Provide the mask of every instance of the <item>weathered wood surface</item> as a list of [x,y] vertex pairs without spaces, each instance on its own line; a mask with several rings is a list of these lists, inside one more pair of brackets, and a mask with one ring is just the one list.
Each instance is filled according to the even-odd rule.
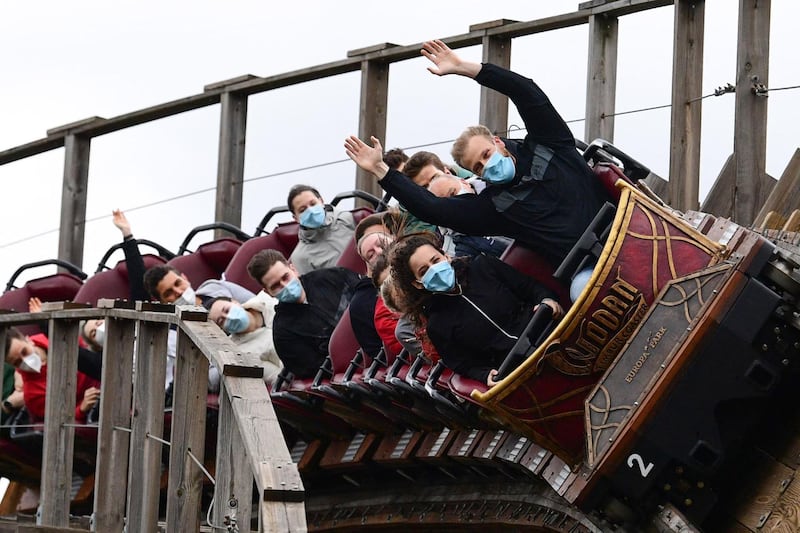
[[174,383],[174,396],[171,426],[169,476],[167,500],[166,522],[168,531],[195,531],[199,528],[201,492],[204,474],[188,453],[192,454],[202,463],[204,459],[205,429],[205,416],[208,376],[208,360],[186,335],[182,329],[178,333]]
[[51,349],[47,360],[47,393],[46,398],[44,444],[42,464],[42,472],[47,474],[41,479],[41,525],[65,527],[69,524],[69,508],[73,461],[75,412],[76,402],[78,339],[78,320],[50,320],[49,327],[49,340],[52,347],[59,347],[58,351]]
[[65,157],[61,199],[58,253],[58,258],[69,262],[82,268],[83,259],[84,229],[88,189],[89,160],[91,141],[89,137],[68,134],[65,138]]
[[[736,159],[735,154],[731,154],[726,161],[701,206],[700,211],[711,213],[717,216],[734,219],[735,204],[736,168]],[[764,203],[775,184],[775,179],[764,172],[760,174],[761,183],[758,187],[760,202]],[[743,225],[741,222],[735,221]]]
[[97,453],[94,498],[95,530],[106,532],[121,532],[125,524],[125,513],[127,490],[127,485],[119,481],[127,478],[129,453],[130,433],[124,430],[130,428],[134,345],[136,340],[136,322],[108,318],[105,322],[107,337],[104,348],[104,360],[101,383],[100,414],[97,444]]
[[[800,147],[795,152],[766,200],[762,205],[758,215],[755,220],[754,225],[757,227],[775,227],[764,224],[766,216],[771,212],[775,212],[785,218],[789,218],[794,210],[800,208]],[[786,231],[796,231],[792,229],[786,229]]]
[[674,24],[671,121],[669,188],[670,206],[680,210],[698,209],[699,201],[699,171],[701,130],[702,88],[704,33],[704,18],[705,4],[704,0],[677,0],[675,5]]
[[[389,71],[389,62],[381,60],[362,60],[361,65],[361,90],[360,94],[358,135],[362,139],[369,140],[370,136],[374,136],[385,143],[386,137],[386,129]],[[372,194],[378,197],[382,196],[382,190],[372,174],[357,167],[356,172],[356,188]]]
[[210,361],[220,370],[221,375],[231,376],[263,378],[263,368],[257,355],[247,352],[241,352],[238,348],[222,330],[217,325],[210,321],[191,321],[181,323],[182,330],[206,357]]
[[231,403],[226,382],[236,378],[223,378],[219,398],[219,416],[216,458],[213,524],[219,526],[225,523],[225,517],[234,518],[239,527],[245,529],[249,528],[251,517],[251,504],[253,492],[254,476],[251,468],[248,450],[242,438]]
[[[500,136],[507,136],[508,124],[508,98],[504,95],[481,85],[480,92],[479,123],[488,127],[491,131]],[[510,38],[503,36],[487,36],[482,38],[482,62],[489,62],[510,70],[511,49],[512,45]],[[470,31],[503,25],[509,21],[501,20],[470,27]]]
[[739,0],[739,16],[737,44],[737,72],[735,102],[734,135],[735,179],[731,187],[734,221],[745,226],[751,225],[769,193],[762,189],[766,173],[766,146],[768,97],[754,94],[753,84],[769,84],[769,48],[771,0]]
[[616,79],[619,26],[618,18],[610,14],[605,13],[589,16],[589,40],[586,103],[585,138],[587,142],[600,138],[612,142],[614,137],[614,121],[616,90]]
[[161,471],[162,444],[156,440],[148,437],[151,435],[159,439],[163,437],[164,410],[164,388],[166,376],[166,357],[169,326],[163,323],[141,322],[139,330],[139,341],[137,345],[136,370],[135,376],[130,456],[130,471],[128,479],[127,530],[132,533],[150,533],[155,529],[159,516],[159,499]]
[[[244,184],[244,169],[248,100],[247,95],[237,93],[225,92],[221,95],[221,110],[216,195],[215,206],[215,221],[229,223],[237,227],[241,227],[242,200]],[[224,230],[216,230],[215,239],[225,236]]]

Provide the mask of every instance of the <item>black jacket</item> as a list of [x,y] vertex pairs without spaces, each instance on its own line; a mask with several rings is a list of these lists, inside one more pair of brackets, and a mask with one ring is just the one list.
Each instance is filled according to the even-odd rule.
[[[463,295],[434,293],[424,310],[427,321],[427,333],[447,367],[460,374],[485,383],[490,369],[497,369],[516,341],[499,330],[497,325],[510,335],[517,336],[523,331],[533,314],[533,307],[546,298],[554,298],[553,294],[536,281],[496,258],[487,256],[479,256],[467,262],[457,260],[453,263]],[[463,297],[470,300],[495,322],[496,326]]]
[[334,267],[312,271],[299,277],[307,296],[307,303],[278,303],[275,308],[275,315],[273,323],[273,338],[276,352],[285,365],[297,378],[312,378],[328,354],[328,342],[335,327],[348,305],[360,276],[346,268]]
[[488,185],[479,195],[461,195],[440,199],[394,170],[390,170],[379,184],[422,220],[471,235],[501,235],[517,239],[541,253],[555,264],[560,263],[581,235],[608,197],[575,147],[575,141],[568,127],[539,87],[531,80],[491,64],[484,64],[476,79],[480,84],[507,95],[514,102],[529,132],[523,140],[506,140],[506,146],[516,160],[516,176],[510,184]]
[[353,332],[360,346],[369,357],[375,357],[384,345],[375,327],[375,309],[378,293],[370,278],[365,277],[360,280],[356,288],[350,303],[350,316]]

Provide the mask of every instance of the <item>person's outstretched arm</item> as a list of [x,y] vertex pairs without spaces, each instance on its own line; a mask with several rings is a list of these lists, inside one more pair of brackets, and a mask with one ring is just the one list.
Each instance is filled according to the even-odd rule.
[[145,270],[145,265],[137,244],[132,234],[130,224],[122,211],[118,209],[112,212],[114,225],[121,231],[123,238],[123,251],[125,256],[128,269],[129,294],[132,301],[146,301],[150,299],[148,294],[144,286],[143,278]]
[[491,201],[478,195],[470,194],[444,198],[437,197],[426,189],[415,184],[412,180],[395,170],[390,170],[382,158],[383,150],[380,142],[376,137],[371,137],[373,146],[368,145],[355,136],[351,136],[345,140],[345,152],[360,168],[375,175],[379,180],[379,185],[393,196],[410,212],[425,222],[450,228],[461,233],[472,235],[503,235],[506,227],[501,224]]
[[530,135],[539,142],[551,146],[564,146],[573,147],[574,137],[565,122],[552,105],[545,93],[530,79],[511,71],[490,63],[484,64],[464,61],[441,40],[425,42],[420,53],[435,64],[427,69],[432,73],[439,76],[450,74],[456,74],[475,79],[480,84],[497,91],[509,97],[517,108]]

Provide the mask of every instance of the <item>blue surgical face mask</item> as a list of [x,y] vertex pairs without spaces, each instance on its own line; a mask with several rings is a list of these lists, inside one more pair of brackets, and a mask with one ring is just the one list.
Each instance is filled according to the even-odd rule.
[[232,305],[229,309],[228,314],[224,323],[223,328],[225,332],[230,334],[239,333],[247,329],[250,318],[249,313],[243,308],[237,305]]
[[497,149],[488,160],[482,172],[482,179],[488,183],[493,184],[503,184],[512,181],[515,175],[515,166],[513,160],[510,156],[503,156]]
[[279,302],[286,303],[293,303],[298,301],[302,293],[303,288],[298,278],[295,277],[275,295]]
[[321,227],[325,221],[325,209],[322,203],[310,206],[299,215],[299,222],[303,227],[313,229]]
[[450,262],[443,260],[429,267],[421,281],[426,290],[433,292],[445,292],[451,290],[455,284],[455,272]]

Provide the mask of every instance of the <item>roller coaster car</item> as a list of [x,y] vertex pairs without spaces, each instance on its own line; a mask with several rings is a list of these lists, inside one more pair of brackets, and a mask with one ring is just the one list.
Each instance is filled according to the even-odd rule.
[[620,193],[617,205],[606,204],[555,275],[566,281],[593,264],[590,279],[564,318],[521,364],[512,364],[499,384],[487,390],[472,390],[471,397],[492,417],[519,434],[528,437],[565,461],[569,472],[553,487],[570,501],[587,510],[606,509],[611,519],[630,526],[659,504],[670,501],[696,523],[702,523],[712,509],[737,450],[784,378],[798,366],[800,351],[797,299],[800,295],[799,267],[759,235],[724,220],[699,230],[629,182],[615,166],[609,171],[620,175],[615,184]]

